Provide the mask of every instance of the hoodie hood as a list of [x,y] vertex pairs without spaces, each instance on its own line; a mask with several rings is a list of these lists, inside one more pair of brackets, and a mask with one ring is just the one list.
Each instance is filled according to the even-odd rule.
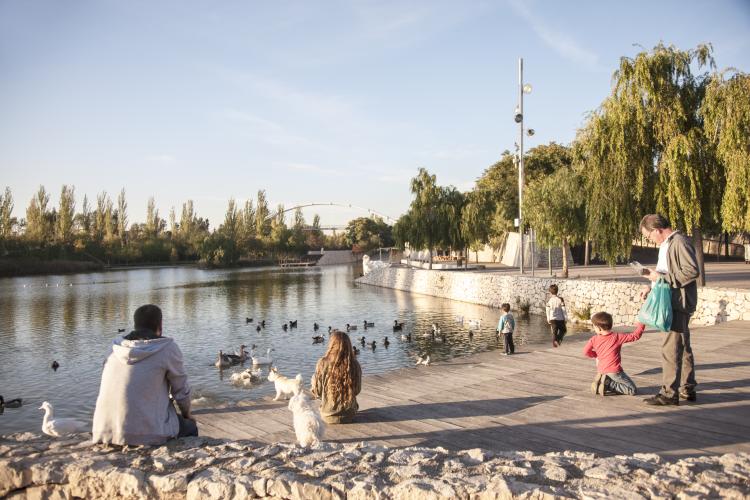
[[124,363],[132,365],[149,357],[159,352],[172,343],[174,339],[163,337],[145,340],[128,340],[123,337],[119,337],[114,340],[112,348],[112,353],[116,359]]

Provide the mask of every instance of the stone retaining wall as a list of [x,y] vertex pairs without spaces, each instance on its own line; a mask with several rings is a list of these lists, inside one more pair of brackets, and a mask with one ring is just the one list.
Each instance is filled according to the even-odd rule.
[[[642,304],[639,295],[642,284],[629,282],[511,276],[498,273],[427,270],[391,267],[375,270],[357,280],[361,283],[445,298],[493,307],[498,307],[506,301],[517,311],[524,303],[532,313],[544,314],[546,302],[549,296],[547,290],[550,284],[555,283],[559,286],[559,295],[565,299],[572,320],[575,316],[587,317],[587,310],[591,313],[604,310],[612,314],[615,324],[632,324]],[[693,324],[709,325],[731,320],[750,320],[750,290],[704,287],[699,289],[697,310],[692,319]]]
[[325,443],[314,449],[304,449],[287,444],[259,446],[249,441],[227,441],[203,438],[182,438],[160,447],[121,448],[90,444],[89,436],[57,440],[27,433],[0,437],[0,496],[11,498],[57,498],[242,499],[263,497],[300,500],[357,499],[385,499],[424,500],[428,499],[591,498],[746,498],[750,493],[750,454],[740,453],[691,458],[669,462],[654,454],[636,454],[632,456],[601,457],[581,452],[550,453],[539,455],[524,451],[493,453],[477,449],[453,452],[440,448],[415,447],[396,449],[365,443],[339,444]]
[[319,265],[334,265],[352,263],[359,261],[361,259],[361,255],[357,255],[349,250],[325,250],[317,263]]

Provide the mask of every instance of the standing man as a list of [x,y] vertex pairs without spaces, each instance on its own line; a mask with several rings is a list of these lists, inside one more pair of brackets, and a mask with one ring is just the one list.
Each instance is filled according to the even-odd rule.
[[[646,277],[653,282],[662,277],[670,286],[671,290],[673,317],[670,331],[665,333],[662,348],[663,385],[659,394],[645,400],[649,405],[678,405],[680,398],[690,401],[696,401],[694,360],[690,342],[689,321],[696,308],[697,300],[697,280],[699,273],[695,250],[690,240],[681,232],[673,230],[668,219],[660,214],[648,214],[641,220],[640,229],[642,235],[659,246],[658,260],[655,270],[651,270]],[[652,288],[646,285],[640,296],[645,299]]]
[[[190,413],[190,389],[183,363],[182,353],[173,339],[162,336],[162,313],[159,307],[152,305],[143,305],[134,312],[134,331],[114,340],[111,351],[104,365],[93,421],[93,442],[120,445],[161,445],[171,438],[198,435],[197,426]],[[172,398],[179,408],[181,415],[177,415]]]

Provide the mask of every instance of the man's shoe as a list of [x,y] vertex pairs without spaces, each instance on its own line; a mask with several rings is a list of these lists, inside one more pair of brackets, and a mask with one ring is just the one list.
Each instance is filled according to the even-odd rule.
[[697,400],[697,396],[695,392],[682,392],[682,390],[679,394],[680,399],[683,399],[687,401],[693,402]]
[[647,404],[651,405],[660,406],[668,406],[672,405],[677,406],[679,405],[679,398],[676,396],[671,398],[660,394],[658,394],[650,398],[644,400]]

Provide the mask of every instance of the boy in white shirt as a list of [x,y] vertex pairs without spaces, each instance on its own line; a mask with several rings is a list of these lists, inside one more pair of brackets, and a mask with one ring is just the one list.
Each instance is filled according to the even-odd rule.
[[558,287],[555,283],[549,286],[549,291],[552,296],[547,302],[546,311],[547,320],[551,330],[553,343],[553,347],[559,347],[567,331],[566,326],[567,315],[565,305],[564,299],[558,296]]

